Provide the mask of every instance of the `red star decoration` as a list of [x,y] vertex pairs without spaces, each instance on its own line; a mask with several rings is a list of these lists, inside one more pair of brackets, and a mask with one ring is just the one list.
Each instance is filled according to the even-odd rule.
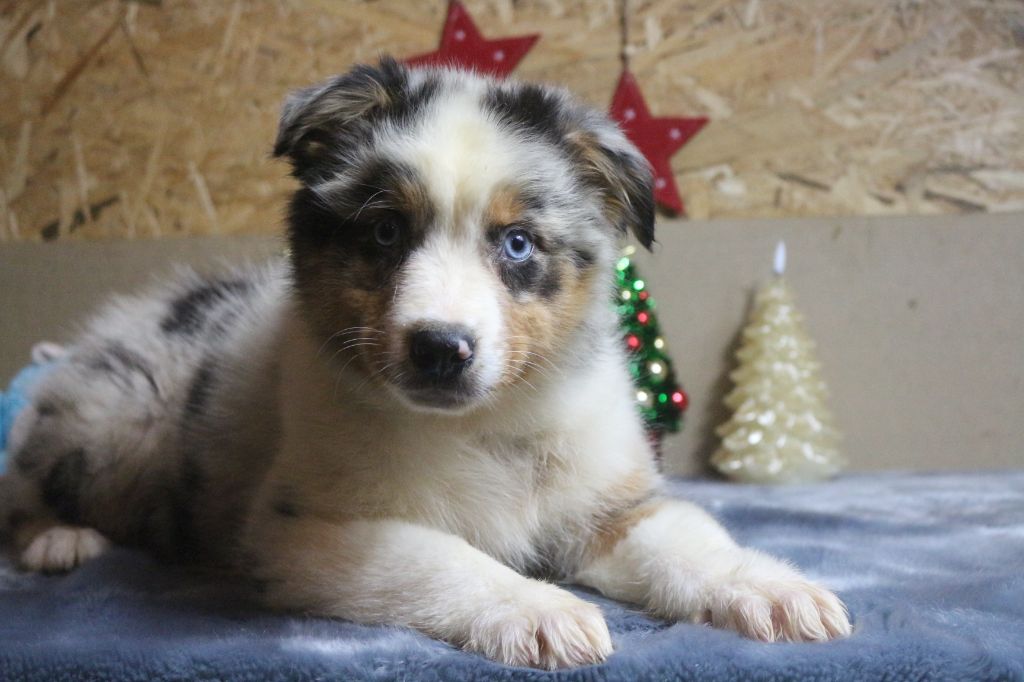
[[408,65],[449,65],[475,70],[481,73],[498,77],[504,77],[510,74],[539,38],[539,34],[491,40],[484,39],[461,3],[454,1],[450,3],[442,35],[440,47],[437,51],[406,59]]
[[652,117],[647,107],[635,78],[629,71],[623,71],[611,103],[610,114],[619,124],[629,139],[635,144],[648,160],[654,171],[654,194],[657,202],[679,214],[684,213],[684,205],[675,183],[669,160],[672,155],[692,138],[709,120],[705,117],[682,118],[678,117]]

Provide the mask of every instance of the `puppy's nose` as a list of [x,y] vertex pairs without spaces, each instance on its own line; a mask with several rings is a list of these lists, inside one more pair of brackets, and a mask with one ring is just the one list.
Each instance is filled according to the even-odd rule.
[[447,381],[454,379],[473,361],[475,342],[471,335],[461,328],[433,328],[414,332],[410,337],[409,350],[411,362],[420,373],[434,380]]

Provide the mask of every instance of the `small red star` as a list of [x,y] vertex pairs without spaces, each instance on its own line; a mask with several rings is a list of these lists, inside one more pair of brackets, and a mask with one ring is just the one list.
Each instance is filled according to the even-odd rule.
[[695,135],[709,120],[705,117],[682,118],[676,117],[652,117],[634,77],[629,71],[623,71],[611,103],[610,114],[619,124],[629,139],[635,144],[648,160],[654,171],[654,193],[657,202],[679,214],[684,213],[684,205],[675,183],[669,160],[672,155]]
[[442,35],[440,47],[437,51],[409,58],[406,63],[412,65],[449,65],[476,70],[481,73],[498,77],[504,77],[510,74],[539,38],[539,34],[491,40],[484,39],[461,3],[454,1],[450,3]]

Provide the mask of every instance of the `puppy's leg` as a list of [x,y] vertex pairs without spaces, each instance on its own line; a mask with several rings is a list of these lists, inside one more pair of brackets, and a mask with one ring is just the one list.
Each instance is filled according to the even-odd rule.
[[36,483],[20,475],[19,471],[13,470],[0,478],[0,532],[10,544],[22,568],[33,571],[46,572],[62,572],[70,570],[101,554],[109,548],[110,543],[104,536],[94,529],[62,522],[42,503]]
[[339,524],[299,515],[292,508],[280,509],[280,520],[267,518],[259,530],[248,535],[248,552],[258,560],[252,571],[265,581],[267,600],[273,605],[366,622],[403,624],[506,664],[553,669],[601,662],[612,651],[610,637],[600,609],[557,587],[522,576],[455,536],[401,521],[355,521]]
[[109,548],[110,542],[101,534],[92,528],[64,525],[54,520],[46,518],[18,520],[12,529],[15,549],[19,554],[19,560],[22,567],[27,570],[49,573],[68,571],[100,555]]
[[843,604],[830,592],[806,580],[796,569],[781,561],[753,550],[739,547],[713,518],[692,504],[671,500],[649,502],[613,520],[595,536],[590,558],[575,578],[614,598],[641,604],[656,614],[670,619],[706,622],[733,630],[758,640],[818,641],[849,635],[851,629]]

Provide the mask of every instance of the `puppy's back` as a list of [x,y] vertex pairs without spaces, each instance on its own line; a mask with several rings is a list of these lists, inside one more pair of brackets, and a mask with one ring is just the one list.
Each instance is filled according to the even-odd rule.
[[11,434],[10,494],[4,519],[11,528],[38,518],[51,518],[65,525],[94,527],[115,542],[148,547],[167,557],[191,559],[225,553],[224,537],[238,523],[248,493],[276,439],[273,354],[279,312],[286,294],[281,263],[250,267],[205,277],[185,271],[141,296],[116,298],[97,314],[32,393],[30,405],[19,415]]

